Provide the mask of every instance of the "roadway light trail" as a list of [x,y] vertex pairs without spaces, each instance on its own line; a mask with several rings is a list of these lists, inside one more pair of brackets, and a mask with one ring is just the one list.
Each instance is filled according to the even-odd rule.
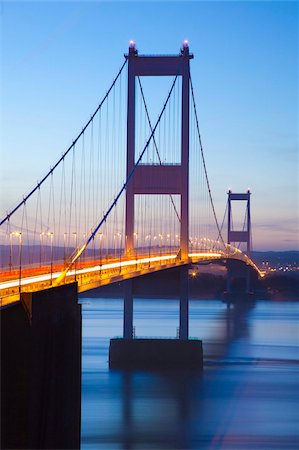
[[[169,255],[155,256],[150,257],[135,259],[127,260],[97,265],[90,267],[82,269],[70,270],[67,275],[67,277],[78,276],[89,273],[103,271],[107,271],[118,268],[125,267],[135,266],[141,264],[160,262],[168,260],[175,260],[178,256],[175,254],[167,254]],[[26,286],[37,283],[49,281],[51,280],[51,274],[45,274],[36,276],[23,278],[19,284],[19,279],[4,282],[0,283],[0,291],[6,289],[17,288],[21,283],[21,286]],[[52,272],[52,279],[56,279],[60,277],[63,272]]]
[[[0,306],[4,306],[20,300],[20,293],[28,293],[46,289],[53,287],[53,280],[58,287],[60,284],[78,282],[78,292],[81,292],[115,282],[142,275],[167,268],[172,268],[190,263],[194,263],[205,260],[215,260],[231,258],[240,260],[254,268],[262,278],[264,275],[249,257],[230,245],[227,252],[220,251],[216,252],[209,251],[188,253],[188,259],[181,261],[176,253],[160,254],[156,254],[150,257],[143,257],[131,259],[117,260],[113,260],[104,264],[99,264],[98,261],[88,267],[72,269],[64,276],[64,269],[61,265],[61,270],[57,271],[58,266],[54,272],[31,276],[17,277],[17,279],[0,282]],[[37,272],[41,269],[37,266],[36,270]],[[56,282],[61,279],[60,283]]]
[[[114,269],[130,268],[130,266],[133,266],[135,271],[136,266],[144,264],[159,263],[158,266],[163,265],[162,262],[169,261],[175,261],[177,258],[177,254],[172,254],[171,253],[164,255],[157,255],[149,257],[138,258],[109,262],[101,265],[97,264],[93,266],[79,269],[73,269],[68,272],[66,279],[76,276],[77,277],[88,274],[99,272],[104,272],[108,273]],[[59,279],[63,273],[63,271],[57,271],[50,274],[45,274],[21,278],[21,280],[18,279],[7,281],[0,283],[0,292],[5,290],[20,287],[27,287],[35,284]],[[214,259],[228,257],[230,257],[222,252],[193,252],[188,255],[190,259],[196,259],[200,260],[205,259]],[[253,266],[257,271],[256,267],[245,254],[245,262]]]
[[[168,254],[166,255],[162,255],[150,257],[128,260],[121,261],[99,265],[82,269],[73,270],[69,271],[67,276],[71,277],[75,275],[77,276],[93,272],[102,271],[123,267],[135,266],[139,264],[151,263],[156,262],[161,262],[167,260],[173,260],[177,258],[177,254]],[[51,278],[51,274],[46,274],[42,275],[23,278],[21,281],[21,286],[26,286],[26,285],[45,281],[49,281]],[[223,256],[221,253],[189,253],[189,257],[202,258],[219,258]],[[13,280],[9,281],[0,283],[0,290],[5,289],[16,287],[19,285],[19,280]],[[56,279],[60,277],[63,272],[52,272],[52,279]]]

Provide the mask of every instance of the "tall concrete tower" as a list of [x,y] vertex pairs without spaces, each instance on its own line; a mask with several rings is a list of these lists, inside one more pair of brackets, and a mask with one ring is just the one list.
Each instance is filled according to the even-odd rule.
[[[232,193],[230,189],[228,192],[228,233],[227,240],[228,244],[234,243],[233,244],[241,242],[246,243],[246,253],[250,258],[251,250],[251,221],[250,202],[250,198],[251,194],[249,189],[246,193]],[[246,201],[246,227],[242,230],[232,230],[232,201]],[[232,277],[236,274],[236,270],[231,263],[229,266],[228,264],[227,283],[227,292],[230,293],[231,291],[231,283]],[[250,265],[246,269],[246,292],[251,293]]]
[[148,164],[137,167],[133,177],[126,190],[126,209],[125,214],[126,256],[134,255],[134,194],[177,194],[181,196],[180,217],[180,239],[181,259],[188,260],[189,236],[189,95],[189,61],[194,57],[189,52],[188,42],[184,41],[180,54],[173,56],[139,56],[134,42],[131,41],[127,57],[128,61],[128,93],[127,116],[127,178],[132,171],[135,161],[135,78],[139,76],[182,76],[182,84],[181,147],[181,164],[153,165]]
[[[251,194],[249,190],[245,193],[232,193],[230,189],[228,192],[228,235],[227,240],[228,244],[239,242],[244,242],[247,244],[246,249],[247,255],[250,256],[251,248],[251,226],[250,203],[250,196]],[[247,218],[246,229],[236,231],[232,230],[232,201],[246,201],[246,216]]]

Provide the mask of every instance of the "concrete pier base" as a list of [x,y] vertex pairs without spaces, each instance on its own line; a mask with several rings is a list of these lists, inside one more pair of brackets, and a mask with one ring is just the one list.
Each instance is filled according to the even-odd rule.
[[203,367],[203,360],[202,341],[198,340],[170,339],[128,339],[116,338],[110,340],[109,357],[109,367],[112,369],[142,369],[159,370],[174,369],[181,370],[196,369],[201,370]]

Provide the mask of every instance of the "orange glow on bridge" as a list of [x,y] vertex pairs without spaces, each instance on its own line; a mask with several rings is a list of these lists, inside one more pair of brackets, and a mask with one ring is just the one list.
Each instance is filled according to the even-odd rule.
[[26,268],[22,269],[21,276],[19,271],[7,272],[0,273],[0,307],[20,300],[20,294],[24,292],[32,292],[57,286],[61,284],[68,284],[76,281],[78,284],[78,292],[83,292],[104,285],[147,274],[156,271],[197,262],[223,259],[228,258],[239,259],[251,266],[258,271],[260,276],[264,276],[251,260],[241,252],[233,251],[232,250],[228,253],[220,251],[216,252],[210,251],[189,253],[189,258],[185,260],[180,259],[177,254],[172,253],[164,254],[157,254],[150,256],[141,255],[137,258],[108,259],[101,263],[97,260],[86,261],[67,265],[67,267],[63,264],[57,264],[53,265],[50,272],[50,266]]

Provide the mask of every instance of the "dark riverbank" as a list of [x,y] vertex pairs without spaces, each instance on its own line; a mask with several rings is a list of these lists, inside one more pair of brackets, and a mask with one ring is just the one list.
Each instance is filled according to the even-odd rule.
[[270,299],[277,300],[299,300],[299,273],[293,272],[289,274],[281,274],[269,275],[264,278],[260,283],[262,287],[268,294]]

